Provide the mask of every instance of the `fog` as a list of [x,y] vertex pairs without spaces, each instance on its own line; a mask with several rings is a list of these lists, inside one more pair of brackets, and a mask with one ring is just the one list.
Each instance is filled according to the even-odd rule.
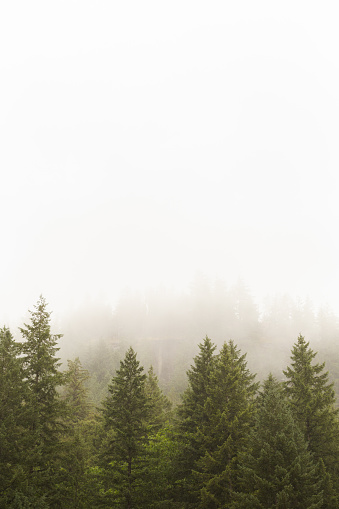
[[[172,2],[166,5],[160,2],[47,2],[8,2],[0,8],[0,37],[2,77],[0,81],[1,185],[0,323],[16,327],[41,294],[48,300],[56,325],[63,328],[66,354],[75,355],[78,342],[113,338],[138,338],[199,341],[207,334],[218,342],[231,336],[246,348],[246,337],[254,334],[264,344],[291,341],[291,337],[304,330],[320,340],[319,317],[324,309],[332,316],[339,316],[338,275],[339,244],[337,230],[339,210],[338,192],[339,86],[337,11],[336,3],[290,2],[240,2],[232,3]],[[262,327],[274,303],[283,314],[283,302],[290,302],[293,309],[305,310],[309,303],[318,325],[300,326],[288,313],[288,332],[276,334]],[[239,282],[244,285],[255,310],[254,328],[243,332],[226,317]],[[206,282],[206,301],[194,287],[197,278]],[[143,302],[142,318],[136,318],[133,297],[137,307]],[[218,300],[216,280],[227,289]],[[191,324],[200,315],[201,324]]]

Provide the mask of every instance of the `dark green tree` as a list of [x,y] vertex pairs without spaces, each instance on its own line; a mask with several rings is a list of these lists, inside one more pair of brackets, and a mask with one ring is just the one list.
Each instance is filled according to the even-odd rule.
[[196,488],[196,480],[192,474],[198,460],[205,452],[205,448],[198,431],[205,422],[209,420],[209,416],[206,412],[205,404],[209,393],[210,379],[215,363],[215,351],[216,347],[207,335],[201,344],[199,344],[199,353],[194,359],[194,363],[187,372],[188,382],[188,386],[182,397],[182,402],[178,409],[178,422],[177,426],[179,446],[176,462],[178,492],[176,496],[177,499],[186,503],[187,507],[196,507],[198,496],[199,495]]
[[329,374],[324,371],[325,363],[314,363],[316,355],[305,340],[303,336],[299,335],[298,339],[292,350],[291,365],[284,372],[286,379],[284,384],[286,393],[289,399],[294,417],[304,435],[309,451],[314,454],[315,459],[318,463],[322,462],[334,485],[339,486],[339,467],[338,463],[339,447],[339,437],[338,410],[335,406],[335,396],[333,384],[329,383]]
[[148,426],[149,406],[145,390],[146,377],[133,349],[129,348],[123,361],[120,361],[120,369],[118,369],[109,386],[109,395],[103,405],[103,416],[106,435],[103,445],[103,460],[106,476],[107,501],[110,506],[129,509],[141,506],[143,497],[140,483],[144,461],[145,446],[148,441]]
[[59,370],[60,364],[56,354],[59,349],[56,344],[62,334],[55,335],[51,334],[50,317],[45,299],[41,296],[30,315],[31,321],[20,330],[25,341],[21,345],[23,355],[22,359],[24,364],[24,375],[27,382],[29,392],[27,404],[29,430],[28,434],[29,442],[26,456],[30,472],[30,482],[42,496],[52,500],[54,489],[55,464],[61,447],[61,438],[64,431],[63,420],[65,413],[65,406],[59,395],[58,388],[64,383],[64,376]]
[[311,509],[322,508],[322,490],[317,473],[317,469],[311,453],[307,449],[307,444],[298,426],[294,421],[290,407],[284,394],[282,386],[271,374],[264,383],[263,389],[257,400],[257,408],[255,426],[251,433],[248,448],[242,455],[239,472],[239,489],[241,490],[235,500],[234,507],[246,509],[250,507],[263,509],[280,508]]
[[197,507],[210,508],[228,507],[234,499],[233,493],[237,490],[237,472],[239,460],[239,454],[246,449],[249,437],[249,431],[253,421],[253,411],[254,398],[258,385],[254,381],[255,376],[249,372],[245,358],[233,342],[224,343],[218,356],[210,378],[204,410],[207,417],[197,431],[198,440],[203,448],[204,453],[197,462],[195,476],[197,486],[200,490]]
[[24,467],[26,454],[27,412],[28,387],[24,377],[23,363],[20,354],[20,345],[15,342],[9,329],[4,327],[0,332],[0,507],[10,507],[15,498],[23,498],[27,481],[27,473]]

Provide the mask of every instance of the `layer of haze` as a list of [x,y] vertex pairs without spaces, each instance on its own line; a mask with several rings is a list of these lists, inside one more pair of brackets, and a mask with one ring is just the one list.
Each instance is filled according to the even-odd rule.
[[310,298],[317,304],[327,302],[339,313],[338,239],[339,135],[339,38],[336,3],[300,2],[77,2],[69,0],[64,2],[4,2],[0,14],[1,81],[0,86],[1,185],[0,190],[1,241],[0,270],[0,324],[19,319],[42,293],[56,313],[75,307],[86,299],[96,299],[114,305],[124,287],[141,290],[162,285],[184,290],[197,272],[233,283],[241,276],[259,302],[264,295],[277,293]]

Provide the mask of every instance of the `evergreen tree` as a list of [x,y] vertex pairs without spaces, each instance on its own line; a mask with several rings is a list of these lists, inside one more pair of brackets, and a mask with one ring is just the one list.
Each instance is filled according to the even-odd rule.
[[98,427],[95,416],[91,410],[91,406],[88,400],[88,390],[85,384],[89,377],[89,372],[82,367],[80,360],[77,358],[73,361],[68,360],[68,369],[65,374],[66,383],[64,393],[64,397],[67,404],[67,411],[66,422],[68,430],[64,438],[64,454],[60,462],[60,470],[58,479],[59,487],[59,501],[66,507],[71,507],[75,509],[89,507],[93,506],[87,505],[89,493],[96,489],[95,480],[88,474],[88,470],[95,464],[93,462],[96,458],[96,451],[94,447],[94,436]]
[[325,362],[321,364],[312,362],[316,355],[305,340],[303,336],[299,335],[298,339],[292,350],[291,365],[284,372],[286,379],[284,384],[286,393],[289,398],[293,414],[302,431],[308,446],[308,450],[313,453],[317,462],[323,461],[324,467],[331,477],[333,483],[338,486],[339,482],[339,468],[338,464],[339,442],[338,409],[335,408],[335,394],[333,388],[333,384],[329,383],[328,372],[324,371]]
[[232,341],[224,344],[217,358],[214,369],[211,374],[204,411],[207,418],[197,431],[198,440],[204,449],[204,455],[197,461],[195,474],[197,486],[201,489],[197,507],[206,508],[213,508],[226,507],[232,503],[237,486],[237,470],[239,459],[239,454],[246,448],[248,440],[250,427],[253,421],[253,408],[254,396],[258,386],[254,381],[254,376],[248,371],[245,355],[241,355],[239,350]]
[[15,342],[9,329],[4,327],[0,332],[0,507],[9,507],[15,498],[22,495],[27,478],[26,472],[23,466],[26,453],[27,409],[27,384],[24,380],[23,364],[20,355],[20,346]]
[[90,406],[88,399],[88,390],[85,384],[90,379],[89,371],[83,368],[79,358],[77,357],[74,361],[68,360],[68,369],[65,375],[65,397],[69,410],[69,418],[75,423],[86,418],[89,412]]
[[170,507],[166,504],[170,503],[172,495],[174,478],[174,469],[173,460],[176,450],[177,445],[173,438],[173,430],[170,420],[171,403],[168,399],[162,392],[158,384],[158,379],[151,366],[148,372],[145,382],[145,391],[148,407],[147,423],[148,431],[148,439],[144,445],[144,468],[142,470],[142,474],[139,478],[139,483],[140,491],[146,495],[138,501],[138,508],[144,507],[146,509],[165,507]]
[[198,431],[205,421],[209,420],[209,416],[206,412],[205,405],[208,395],[211,375],[215,364],[215,351],[216,347],[207,335],[201,344],[199,344],[199,353],[194,359],[194,363],[191,368],[187,373],[188,381],[188,387],[182,397],[182,403],[178,408],[178,439],[180,445],[176,461],[177,465],[177,483],[178,488],[177,499],[185,501],[188,507],[196,507],[198,494],[196,488],[196,481],[192,474],[193,469],[196,468],[196,463],[206,450],[201,442]]
[[107,494],[108,503],[112,506],[129,509],[139,507],[141,503],[142,494],[140,488],[140,480],[144,457],[144,449],[148,440],[147,433],[147,425],[149,410],[145,388],[146,377],[133,349],[129,348],[123,361],[120,362],[120,367],[109,386],[109,395],[103,405],[103,415],[106,434],[103,446],[103,458],[106,472]]
[[322,508],[322,495],[321,486],[316,473],[316,465],[313,460],[312,455],[307,449],[307,444],[298,426],[293,419],[290,407],[284,396],[282,387],[271,374],[264,383],[263,389],[258,398],[255,426],[251,433],[248,448],[243,454],[241,463],[239,488],[243,491],[237,495],[234,507],[247,509],[248,507],[264,509],[276,508],[313,509]]
[[159,386],[157,377],[154,372],[152,365],[149,369],[145,383],[145,392],[149,407],[148,421],[151,433],[157,433],[165,424],[169,418],[172,405],[168,398],[164,395]]
[[47,310],[47,304],[42,295],[34,307],[34,311],[30,311],[31,322],[20,329],[22,335],[25,341],[22,345],[24,372],[29,391],[27,405],[29,424],[29,443],[27,453],[27,460],[31,475],[31,482],[42,495],[51,498],[54,487],[53,479],[55,463],[61,443],[60,439],[64,429],[62,422],[65,406],[59,396],[58,387],[62,385],[64,380],[63,374],[59,370],[59,359],[55,356],[58,350],[57,342],[61,335],[52,335],[50,328],[50,314]]
[[142,507],[146,509],[158,509],[162,508],[167,509],[181,508],[184,506],[179,502],[175,502],[174,497],[175,492],[174,487],[177,478],[176,465],[176,459],[179,453],[180,444],[173,426],[169,425],[160,429],[157,433],[150,436],[149,442],[145,445],[146,468],[143,474],[141,487],[143,491],[147,496],[143,501],[143,505],[138,505],[138,508]]

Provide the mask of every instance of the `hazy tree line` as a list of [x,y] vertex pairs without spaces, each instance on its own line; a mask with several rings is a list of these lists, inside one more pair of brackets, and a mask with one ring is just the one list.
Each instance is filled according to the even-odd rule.
[[94,404],[89,392],[97,390],[96,401],[102,391],[101,369],[90,371],[83,367],[79,359],[68,360],[66,369],[61,369],[58,354],[60,335],[51,334],[50,315],[45,300],[41,297],[30,314],[30,321],[20,329],[23,342],[15,341],[8,327],[0,330],[0,507],[9,508],[183,508],[339,508],[339,422],[334,390],[324,364],[318,362],[316,354],[302,335],[296,337],[285,370],[276,377],[270,373],[260,384],[248,366],[246,356],[232,340],[217,345],[207,336],[197,347],[197,351],[186,374],[186,386],[177,405],[173,405],[161,389],[154,369],[150,367],[145,371],[134,349],[128,346],[122,353],[122,343],[103,344],[105,354],[114,353],[114,372],[99,403]]
[[339,357],[337,351],[339,332],[338,318],[327,306],[316,310],[310,300],[293,299],[287,295],[278,295],[266,299],[259,309],[246,286],[242,281],[228,287],[221,279],[212,282],[202,275],[197,275],[188,292],[176,292],[164,287],[153,288],[143,294],[127,290],[123,292],[115,308],[93,301],[85,302],[58,322],[58,327],[65,333],[61,343],[60,356],[65,364],[68,358],[80,357],[84,366],[91,372],[90,393],[98,404],[106,393],[108,384],[119,365],[119,360],[131,344],[137,353],[143,366],[153,365],[162,388],[172,401],[179,404],[181,393],[185,390],[187,383],[186,372],[197,352],[197,341],[208,333],[219,349],[225,340],[233,339],[241,350],[247,352],[248,367],[262,380],[271,372],[278,377],[289,361],[291,347],[300,333],[307,338],[318,352],[321,361],[325,361],[330,372],[331,380],[335,382],[335,390],[339,394]]

